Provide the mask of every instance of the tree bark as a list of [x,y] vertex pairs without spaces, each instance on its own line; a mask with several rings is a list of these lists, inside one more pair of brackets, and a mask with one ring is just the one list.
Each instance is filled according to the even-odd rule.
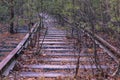
[[13,1],[15,0],[11,0],[10,3],[10,28],[9,32],[13,34],[14,32],[14,20],[13,22],[14,16],[14,8]]

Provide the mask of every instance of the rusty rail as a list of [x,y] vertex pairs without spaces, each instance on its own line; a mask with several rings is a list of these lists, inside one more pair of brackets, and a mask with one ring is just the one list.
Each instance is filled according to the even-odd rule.
[[[99,44],[100,47],[104,49],[105,53],[106,51],[110,57],[111,57],[119,64],[120,51],[109,43],[97,35],[95,34],[94,36],[96,44]],[[92,38],[93,38],[92,33],[91,31],[83,29],[83,31],[87,33],[87,35],[91,37]]]
[[33,39],[34,35],[34,32],[36,32],[39,26],[39,25],[37,22],[32,28],[29,33],[27,33],[25,37],[23,39],[17,46],[16,48],[12,50],[6,58],[1,61],[3,62],[0,62],[0,73],[1,77],[6,70],[12,63],[12,62],[16,60],[19,55],[22,51],[24,49],[28,47],[28,46],[31,42],[30,38],[31,39]]

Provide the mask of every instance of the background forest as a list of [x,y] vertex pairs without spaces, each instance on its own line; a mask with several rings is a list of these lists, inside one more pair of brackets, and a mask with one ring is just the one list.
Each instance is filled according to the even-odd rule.
[[[10,33],[14,33],[15,32],[14,28],[19,26],[26,25],[39,21],[40,15],[38,14],[43,13],[45,13],[53,15],[57,18],[58,22],[63,26],[70,26],[66,28],[70,30],[71,30],[71,34],[72,36],[75,30],[79,30],[81,26],[82,27],[88,29],[95,30],[94,32],[98,33],[102,31],[103,32],[107,34],[101,37],[106,38],[107,38],[106,36],[110,37],[111,39],[113,38],[117,41],[119,42],[120,38],[120,4],[120,0],[1,0],[0,3],[0,22],[1,26],[2,24],[8,27],[7,29],[8,29]],[[120,43],[117,44],[120,45]],[[101,34],[102,36],[102,33]]]

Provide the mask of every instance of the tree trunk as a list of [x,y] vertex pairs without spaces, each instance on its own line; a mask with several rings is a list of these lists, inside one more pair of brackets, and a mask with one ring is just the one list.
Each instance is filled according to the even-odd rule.
[[9,32],[13,34],[14,32],[14,20],[13,22],[14,16],[14,9],[13,0],[11,0],[10,3],[11,3],[10,8],[10,28]]

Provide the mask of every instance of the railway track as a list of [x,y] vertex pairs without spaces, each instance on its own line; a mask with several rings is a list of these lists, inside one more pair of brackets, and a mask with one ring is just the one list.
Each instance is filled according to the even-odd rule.
[[[8,56],[11,51],[15,48],[16,48],[20,41],[21,40],[23,39],[19,38],[19,39],[16,37],[8,37],[6,38],[2,41],[0,41],[0,62],[7,56]],[[18,35],[25,36],[24,32],[23,34],[21,33]]]
[[[9,42],[4,42],[1,46],[0,52],[1,50],[0,54],[1,54],[0,58],[1,56],[0,60],[1,58],[0,67],[0,72],[1,78],[0,79],[2,79],[2,77],[7,76],[9,74],[10,70],[12,70],[13,69],[16,62],[17,57],[21,54],[19,53],[22,53],[22,49],[23,51],[26,47],[27,49],[27,47],[30,43],[29,39],[30,40],[29,38],[33,38],[30,36],[34,35],[32,33],[35,31],[38,26],[38,24],[36,23],[31,30],[31,33],[27,33],[25,37],[24,37],[20,43],[18,43],[18,41],[13,40],[16,38],[12,37],[9,37],[5,39]],[[2,58],[3,57],[5,58]]]
[[[117,58],[116,60],[111,56],[108,54],[110,53],[114,56],[111,51],[111,50],[104,48],[106,47],[96,39],[96,43],[100,46],[97,47],[97,53],[99,61],[99,66],[96,66],[95,62],[95,58],[94,54],[91,51],[90,52],[88,47],[79,51],[75,49],[75,44],[74,40],[68,39],[67,40],[65,31],[57,29],[57,28],[48,26],[48,29],[47,34],[45,37],[41,35],[41,36],[38,43],[41,45],[42,45],[40,54],[35,55],[34,53],[36,49],[29,49],[25,50],[23,49],[28,47],[26,47],[28,44],[29,40],[28,40],[32,34],[27,34],[23,40],[10,54],[10,56],[9,56],[2,62],[0,64],[1,75],[3,75],[10,80],[24,80],[26,79],[37,80],[45,78],[47,80],[51,80],[49,79],[55,80],[61,78],[69,78],[67,77],[73,78],[75,75],[77,66],[80,68],[79,69],[78,74],[81,79],[86,79],[89,77],[90,79],[94,79],[94,76],[99,76],[99,72],[97,69],[99,68],[103,70],[105,74],[106,72],[109,73],[105,75],[110,75],[116,70],[117,66]],[[23,50],[24,50],[24,54],[21,55],[21,56],[18,54]],[[33,27],[31,31],[34,32],[34,30],[36,30],[35,26]],[[88,42],[91,42],[91,38],[89,37],[90,35],[88,37]],[[79,66],[77,64],[77,60],[78,61],[80,62]],[[44,37],[44,41],[42,43],[42,41]],[[16,58],[16,56],[20,56],[20,57]],[[45,32],[44,29],[43,32]]]
[[[103,39],[97,35],[95,33],[95,40],[96,44],[97,44],[106,52],[108,52],[106,53],[114,59],[114,61],[115,61],[119,64],[120,50],[119,50],[113,46]],[[87,35],[93,39],[92,32],[88,30],[84,30],[83,28],[84,33],[85,31]]]

